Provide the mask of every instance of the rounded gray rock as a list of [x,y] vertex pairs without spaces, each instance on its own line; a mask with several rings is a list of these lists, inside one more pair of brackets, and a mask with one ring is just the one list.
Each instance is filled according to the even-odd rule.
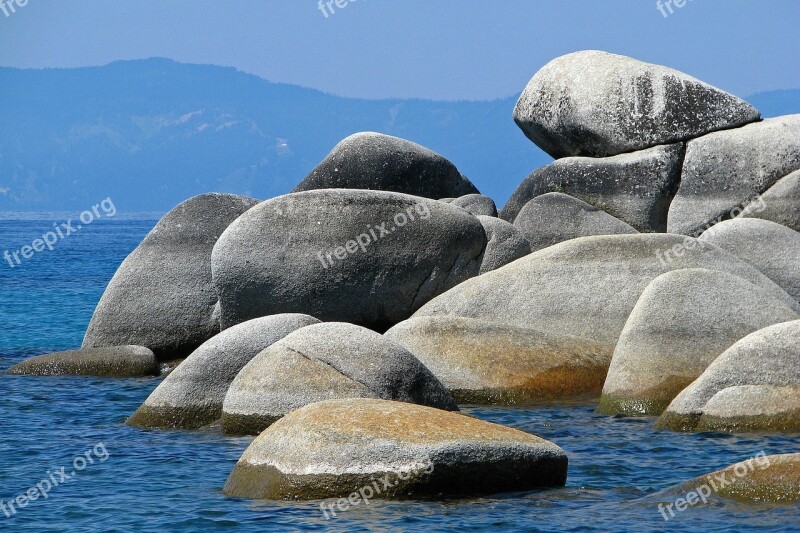
[[479,194],[470,194],[458,198],[452,199],[447,202],[464,209],[476,216],[482,216],[497,217],[498,214],[495,203],[490,197]]
[[778,180],[775,184],[745,207],[739,218],[757,218],[771,221],[800,232],[800,169]]
[[484,229],[488,240],[481,264],[480,274],[494,270],[530,253],[530,246],[522,233],[517,228],[505,221],[494,217],[479,215],[477,217]]
[[375,332],[355,325],[343,323],[324,323],[306,327],[292,333],[260,353],[243,368],[232,383],[224,399],[222,420],[224,432],[232,434],[257,434],[290,411],[318,401],[340,398],[379,398],[421,404],[448,410],[459,410],[447,390],[431,372],[406,349]]
[[715,131],[739,126],[758,120],[761,114],[743,100],[676,70],[601,51],[588,50],[568,54],[554,59],[537,72],[525,88],[514,110],[514,120],[529,139],[555,158],[580,155],[603,157],[693,138]]
[[203,342],[220,331],[219,318],[215,308],[218,301],[211,274],[211,252],[218,238],[230,223],[259,202],[253,199],[229,194],[204,194],[185,201],[164,216],[120,266],[108,285],[95,310],[83,340],[83,348],[128,345],[145,346],[153,351],[159,359],[176,359],[187,355]]
[[7,373],[13,375],[33,375],[42,376],[73,375],[107,377],[131,377],[154,376],[159,374],[159,365],[152,351],[145,347],[129,345],[55,352],[26,359],[8,369]]

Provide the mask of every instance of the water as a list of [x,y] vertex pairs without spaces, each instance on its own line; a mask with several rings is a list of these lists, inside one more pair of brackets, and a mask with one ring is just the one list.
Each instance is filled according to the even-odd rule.
[[[238,530],[242,531],[351,530],[463,531],[496,530],[533,531],[700,531],[758,530],[781,531],[794,528],[800,519],[800,507],[719,503],[689,509],[667,523],[658,512],[657,503],[673,501],[679,494],[656,494],[679,483],[765,451],[769,454],[798,451],[798,436],[733,436],[717,434],[687,435],[654,431],[651,419],[612,418],[593,414],[593,405],[547,406],[536,408],[464,408],[470,414],[537,434],[560,445],[570,455],[569,481],[564,489],[441,502],[371,502],[326,521],[317,502],[258,502],[228,498],[220,490],[250,438],[226,438],[216,431],[143,431],[122,424],[158,384],[158,379],[115,380],[67,377],[42,378],[0,375],[0,498],[7,503],[64,466],[66,474],[73,470],[73,460],[101,443],[109,455],[94,454],[93,461],[64,484],[51,489],[47,499],[39,498],[8,518],[0,510],[0,531],[150,532]],[[98,220],[13,269],[4,261],[0,266],[0,371],[30,355],[77,347],[96,303],[118,265],[154,224],[155,220],[126,220],[119,218]],[[0,253],[29,243],[67,215],[27,215],[23,221],[0,216]]]

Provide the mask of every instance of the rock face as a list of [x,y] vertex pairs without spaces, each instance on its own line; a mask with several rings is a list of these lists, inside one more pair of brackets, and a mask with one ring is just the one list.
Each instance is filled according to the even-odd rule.
[[526,204],[515,218],[514,226],[519,229],[530,244],[532,251],[537,251],[567,240],[587,236],[638,233],[632,226],[585,202],[561,193],[548,193],[534,198]]
[[767,190],[783,177],[800,168],[800,115],[791,115],[766,120],[740,128],[713,133],[689,142],[687,146],[680,186],[674,200],[669,209],[668,231],[672,233],[696,235],[717,222],[738,216],[755,196]]
[[531,329],[516,327],[475,319],[443,316],[412,318],[397,325],[384,335],[408,349],[447,387],[458,403],[477,404],[517,404],[547,400],[598,397],[611,359],[613,347],[579,338],[542,333]]
[[703,269],[687,269],[665,273],[651,282],[642,294],[627,321],[615,349],[598,410],[604,414],[659,415],[682,390],[700,376],[715,359],[738,340],[753,332],[773,324],[799,319],[800,315],[786,304],[786,295],[780,290],[769,291],[728,273]]
[[458,198],[452,199],[449,203],[464,209],[476,216],[480,216],[497,217],[498,213],[494,202],[490,197],[479,194],[470,194]]
[[306,327],[292,333],[263,351],[245,366],[230,386],[223,405],[223,430],[230,434],[257,434],[290,411],[311,403],[329,399],[363,397],[423,404],[442,409],[458,410],[457,405],[440,381],[408,351],[377,333],[351,324],[339,323],[325,323]]
[[159,366],[152,351],[144,347],[131,345],[57,352],[29,358],[15,365],[8,369],[7,374],[44,376],[53,375],[75,375],[109,377],[129,377],[154,376],[159,374]]
[[[499,269],[469,280],[427,303],[414,316],[448,316],[474,318],[509,326],[532,329],[563,336],[573,336],[612,346],[616,343],[626,321],[641,294],[652,280],[665,272],[687,268],[705,268],[732,273],[770,291],[779,291],[778,287],[756,269],[732,255],[712,245],[701,246],[696,239],[666,234],[639,234],[589,237],[570,240],[531,254]],[[785,295],[786,305],[797,306],[790,296]]]
[[181,428],[190,429],[198,428],[220,419],[222,415],[223,401],[231,383],[245,365],[263,350],[292,332],[306,326],[319,323],[314,317],[298,314],[282,314],[251,320],[228,329],[205,342],[171,373],[164,380],[128,420],[128,424],[141,427]]
[[286,195],[263,202],[235,221],[221,237],[212,254],[213,277],[220,298],[223,329],[256,317],[282,313],[305,313],[325,321],[346,321],[382,331],[406,318],[427,301],[479,272],[481,257],[487,242],[483,228],[477,219],[462,209],[437,201],[397,193],[355,190],[319,190]]
[[[777,223],[754,218],[739,218],[719,223],[699,236],[699,241],[708,242],[728,251],[758,269],[798,301],[800,301],[800,233]],[[800,210],[800,204],[795,208]]]
[[536,73],[523,92],[514,111],[514,120],[529,139],[555,158],[580,155],[602,157],[695,138],[710,132],[743,125],[759,119],[760,113],[744,101],[676,70],[601,51],[580,51],[556,58]]
[[530,253],[530,246],[520,230],[509,223],[495,217],[479,215],[477,218],[483,227],[488,240],[479,272],[481,274],[494,270]]
[[107,287],[93,315],[83,341],[83,348],[129,345],[141,345],[151,349],[159,359],[174,359],[187,355],[203,342],[220,331],[219,318],[216,313],[217,295],[212,283],[211,264],[211,251],[218,238],[231,222],[257,203],[254,199],[228,194],[204,194],[185,201],[164,216],[136,249],[124,260]]
[[800,319],[770,326],[750,334],[733,345],[712,363],[701,376],[678,395],[658,421],[657,427],[681,431],[718,431],[735,432],[758,431],[800,431]]
[[224,493],[231,496],[261,499],[318,499],[348,496],[359,491],[362,498],[400,498],[405,497],[471,495],[561,486],[566,482],[568,461],[565,452],[555,444],[530,434],[463,415],[405,403],[365,399],[324,401],[307,406],[291,413],[257,437],[244,453],[225,484]]
[[363,132],[349,136],[336,145],[332,151],[292,192],[298,192],[319,189],[364,189],[395,192],[436,199],[446,197],[456,197],[479,192],[472,183],[458,172],[456,166],[439,154],[407,140],[372,132]]
[[678,187],[684,145],[677,143],[605,158],[571,157],[558,160],[535,171],[524,180],[510,198],[501,215],[503,219],[511,222],[515,221],[520,211],[530,200],[544,194],[554,192],[563,193],[579,199],[620,219],[642,232],[665,232],[667,225],[667,217],[670,203]]
[[779,180],[765,192],[744,208],[743,213],[739,216],[743,218],[757,218],[772,221],[800,232],[800,193],[800,169]]

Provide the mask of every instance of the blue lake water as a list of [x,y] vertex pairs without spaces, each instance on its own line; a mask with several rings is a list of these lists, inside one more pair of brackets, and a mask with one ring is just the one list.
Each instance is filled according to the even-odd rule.
[[[8,517],[0,509],[0,531],[58,531],[91,532],[130,531],[291,531],[295,530],[372,531],[510,530],[515,531],[719,531],[742,530],[784,531],[798,528],[800,507],[718,503],[691,508],[665,523],[656,505],[676,498],[656,493],[684,481],[764,452],[774,454],[800,451],[800,436],[734,436],[718,434],[685,435],[652,430],[652,419],[613,418],[594,414],[592,405],[546,406],[531,408],[464,408],[466,412],[490,421],[512,426],[554,441],[569,453],[569,481],[564,489],[463,500],[428,502],[385,502],[373,500],[326,521],[317,502],[257,502],[226,497],[220,492],[227,476],[251,439],[223,437],[218,431],[143,431],[122,424],[159,383],[158,379],[117,380],[65,377],[0,376],[0,503],[7,502],[54,474],[63,466],[69,474],[76,458],[100,444],[107,454],[91,456],[93,460],[62,485]],[[78,347],[91,313],[119,263],[139,242],[156,221],[117,218],[98,220],[57,243],[52,251],[40,252],[13,268],[4,260],[0,267],[0,372],[27,356]],[[19,220],[0,215],[0,252],[20,249],[66,218],[67,214],[29,215]]]

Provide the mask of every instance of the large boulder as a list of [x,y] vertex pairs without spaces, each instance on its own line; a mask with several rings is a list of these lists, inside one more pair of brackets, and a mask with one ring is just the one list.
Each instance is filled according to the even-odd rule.
[[532,199],[524,206],[514,220],[514,226],[519,229],[530,244],[532,251],[537,251],[567,240],[585,236],[639,233],[632,226],[585,202],[562,193],[548,193]]
[[244,366],[258,354],[293,331],[319,322],[316,318],[300,314],[282,314],[250,320],[227,329],[204,343],[174,370],[162,382],[126,422],[131,425],[142,427],[177,428],[192,429],[201,427],[221,418],[224,399],[230,385]]
[[464,209],[476,216],[482,216],[497,217],[498,214],[495,203],[490,197],[479,194],[470,194],[458,198],[442,200]]
[[42,355],[26,359],[8,369],[6,373],[14,375],[35,375],[40,376],[73,375],[108,377],[131,377],[154,376],[159,374],[159,366],[155,356],[152,351],[145,347],[129,345],[58,352]]
[[[756,218],[738,218],[719,223],[702,234],[698,240],[713,244],[733,254],[758,269],[798,301],[800,301],[800,233],[777,223]],[[800,204],[796,207],[800,211]]]
[[442,202],[392,192],[331,189],[289,194],[263,202],[230,225],[214,248],[212,258],[214,282],[219,293],[223,328],[257,317],[282,313],[305,313],[326,321],[345,321],[383,331],[408,317],[429,299],[478,274],[487,239],[482,226],[476,218],[462,209]]
[[479,215],[477,217],[484,229],[488,240],[480,268],[479,274],[483,274],[501,267],[519,258],[529,254],[531,250],[528,242],[521,231],[506,221],[490,216]]
[[[224,487],[225,495],[259,499],[316,499],[348,497],[351,505],[374,498],[390,499],[408,497],[474,495],[562,486],[566,483],[568,461],[565,452],[553,443],[524,432],[455,413],[404,403],[370,399],[350,399],[319,402],[296,410],[273,425],[254,440],[241,457]],[[321,507],[335,516],[335,504]],[[338,511],[346,508],[339,502]]]
[[745,218],[757,218],[772,221],[800,232],[800,169],[780,179],[771,187],[745,207],[740,217]]
[[710,132],[743,125],[760,119],[759,112],[743,100],[678,71],[663,66],[645,63],[625,56],[590,50],[572,53],[554,59],[535,74],[523,92],[514,111],[514,119],[527,137],[555,158],[580,155],[602,157],[694,138]]
[[292,192],[298,192],[319,189],[364,189],[396,192],[436,199],[447,197],[457,197],[478,192],[474,185],[458,171],[455,165],[442,156],[418,144],[399,138],[372,132],[363,132],[349,136],[336,145],[332,151]]
[[687,143],[680,186],[669,210],[668,232],[690,235],[696,235],[719,221],[738,216],[757,194],[763,193],[783,177],[800,168],[800,115],[791,115],[766,120],[740,128],[713,133]]
[[224,399],[222,420],[223,430],[230,434],[257,434],[290,411],[314,402],[330,399],[359,397],[376,398],[422,404],[442,409],[458,410],[456,403],[438,379],[408,351],[379,334],[358,326],[342,323],[324,323],[303,328],[288,335],[259,354],[244,367],[232,383]]
[[770,326],[750,334],[737,342],[716,359],[701,376],[679,394],[660,417],[656,427],[680,431],[718,431],[735,432],[758,431],[800,431],[800,329],[800,319]]
[[676,143],[605,158],[571,157],[558,160],[533,172],[517,188],[503,209],[501,217],[513,223],[522,209],[531,200],[543,194],[554,192],[570,195],[606,212],[643,232],[665,232],[667,225],[667,216],[670,204],[679,183],[683,145]]
[[140,345],[151,349],[159,359],[176,359],[187,355],[203,342],[220,331],[219,316],[215,309],[218,299],[212,280],[211,265],[211,252],[220,235],[240,215],[259,202],[253,199],[229,194],[203,194],[183,202],[163,217],[133,252],[123,261],[107,287],[92,317],[83,341],[83,348],[129,345]]
[[519,404],[543,401],[598,397],[611,359],[614,347],[587,340],[469,318],[451,317],[428,317],[423,316],[409,319],[395,326],[384,335],[408,349],[447,387],[458,403],[475,404]]
[[728,273],[703,269],[687,269],[665,273],[652,281],[641,295],[627,321],[615,349],[598,410],[604,414],[659,415],[682,390],[700,376],[715,359],[738,340],[753,332],[773,324],[799,319],[800,315],[786,303],[786,294],[779,289],[768,290]]
[[[474,318],[506,325],[591,340],[613,347],[639,297],[651,281],[665,272],[688,268],[705,268],[732,273],[770,291],[779,291],[778,287],[753,267],[725,251],[706,243],[701,246],[696,239],[667,234],[638,234],[586,237],[570,240],[531,254],[499,269],[466,281],[429,302],[417,311],[414,316],[449,316]],[[784,295],[788,306],[798,306],[790,296]]]

